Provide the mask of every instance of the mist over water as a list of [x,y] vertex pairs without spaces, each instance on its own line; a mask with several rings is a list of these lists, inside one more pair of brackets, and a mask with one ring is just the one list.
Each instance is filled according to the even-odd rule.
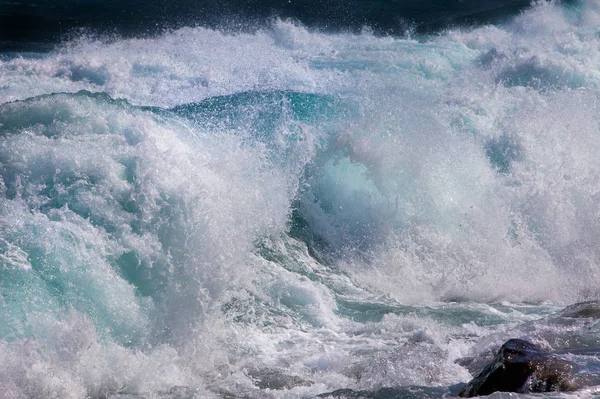
[[[265,27],[236,33],[202,27],[185,27],[146,38],[80,35],[48,52],[3,53],[0,59],[0,326],[0,397],[129,398],[308,398],[341,388],[372,391],[388,387],[423,397],[440,397],[453,385],[472,378],[462,359],[488,352],[510,337],[523,337],[555,352],[600,346],[597,321],[565,321],[554,314],[567,304],[598,298],[599,265],[600,125],[600,2],[535,4],[503,23],[450,28],[431,35],[382,36],[368,29],[353,33],[323,31],[281,18]],[[572,355],[588,372],[600,375],[596,358]],[[594,395],[589,389],[573,395]]]

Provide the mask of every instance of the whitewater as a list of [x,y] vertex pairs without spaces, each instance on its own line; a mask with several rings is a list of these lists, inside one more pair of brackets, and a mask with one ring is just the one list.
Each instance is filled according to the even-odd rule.
[[139,38],[79,33],[46,52],[25,51],[0,53],[0,398],[308,398],[345,388],[340,397],[431,398],[456,395],[454,387],[470,380],[479,356],[488,355],[509,338],[525,338],[550,351],[563,353],[597,379],[594,385],[576,392],[538,395],[498,394],[494,397],[600,397],[600,356],[588,349],[600,347],[600,320],[561,318],[561,308],[600,296],[600,2],[591,0],[574,4],[540,1],[503,23],[449,28],[435,33],[382,36],[366,28],[361,32],[327,32],[281,18],[255,30],[233,31],[189,26]]

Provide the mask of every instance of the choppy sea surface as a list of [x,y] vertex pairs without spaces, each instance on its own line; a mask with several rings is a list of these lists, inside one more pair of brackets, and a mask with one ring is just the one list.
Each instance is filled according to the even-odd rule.
[[575,392],[537,395],[494,394],[494,398],[538,397],[590,398],[600,396],[600,319],[563,317],[563,307],[600,296],[600,1],[540,2],[507,14],[498,22],[463,23],[425,32],[409,28],[391,36],[371,28],[326,30],[298,19],[274,18],[252,29],[231,30],[191,24],[146,35],[77,31],[47,47],[9,45],[0,58],[0,398],[308,398],[338,390],[338,397],[417,398],[450,397],[507,338],[526,338],[548,351],[561,353],[592,377],[590,386]]

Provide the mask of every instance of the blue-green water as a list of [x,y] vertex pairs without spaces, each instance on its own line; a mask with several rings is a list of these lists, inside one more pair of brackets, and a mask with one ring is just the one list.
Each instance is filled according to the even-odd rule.
[[0,63],[0,398],[309,398],[337,390],[343,397],[450,397],[500,344],[512,337],[529,339],[547,350],[562,352],[591,376],[590,387],[568,395],[594,397],[599,373],[600,322],[593,318],[575,319],[559,315],[564,306],[599,297],[600,118],[600,3],[592,1],[581,3],[539,3],[501,23],[448,28],[429,35],[384,37],[365,29],[360,33],[321,31],[282,19],[244,33],[193,26],[140,38],[77,36],[41,53],[3,53]]

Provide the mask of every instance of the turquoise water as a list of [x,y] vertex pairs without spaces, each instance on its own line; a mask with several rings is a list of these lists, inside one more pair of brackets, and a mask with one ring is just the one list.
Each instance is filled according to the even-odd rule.
[[597,209],[600,175],[599,56],[600,4],[591,1],[577,4],[540,3],[500,24],[446,29],[430,36],[380,37],[366,29],[361,33],[324,33],[283,19],[252,33],[226,33],[201,27],[180,29],[141,39],[79,36],[46,53],[5,54],[0,60],[0,382],[4,397],[29,398],[309,398],[337,390],[342,397],[450,397],[507,338],[527,338],[547,350],[561,352],[591,376],[591,387],[561,396],[591,397],[598,394],[600,324],[596,318],[575,319],[559,315],[564,306],[598,298],[600,220]]

